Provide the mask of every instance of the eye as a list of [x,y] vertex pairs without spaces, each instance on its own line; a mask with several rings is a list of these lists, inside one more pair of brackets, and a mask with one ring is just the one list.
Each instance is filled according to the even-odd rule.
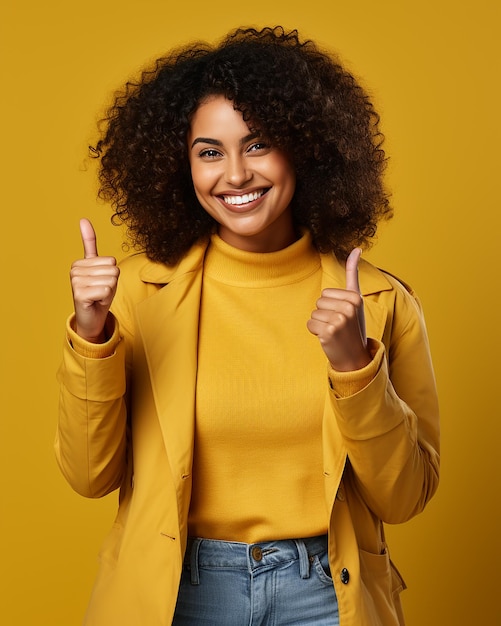
[[218,158],[222,156],[220,152],[217,150],[213,148],[206,148],[208,149],[201,150],[198,155],[201,158],[210,160]]
[[261,152],[259,153],[265,152],[270,150],[270,145],[263,141],[259,141],[252,144],[248,147],[247,152]]

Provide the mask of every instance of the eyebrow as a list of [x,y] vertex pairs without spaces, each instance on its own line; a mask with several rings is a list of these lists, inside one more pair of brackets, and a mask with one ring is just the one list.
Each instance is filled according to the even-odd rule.
[[[222,147],[224,143],[219,140],[211,138],[199,137],[192,142],[191,148],[193,148],[196,144],[201,143],[218,146],[218,147]],[[251,133],[240,139],[240,146],[251,140],[260,136],[256,133]]]

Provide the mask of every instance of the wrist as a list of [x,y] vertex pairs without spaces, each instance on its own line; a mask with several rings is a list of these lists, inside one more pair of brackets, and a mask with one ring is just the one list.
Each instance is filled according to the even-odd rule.
[[367,348],[362,352],[362,353],[353,358],[343,360],[338,362],[337,360],[333,361],[329,360],[330,367],[334,370],[340,372],[352,372],[363,369],[369,365],[373,358],[373,356]]
[[103,330],[98,336],[87,336],[76,324],[75,332],[80,338],[89,343],[97,344],[101,344],[106,342],[106,338]]
[[105,329],[103,330],[104,340],[100,342],[96,342],[90,341],[76,332],[76,319],[74,314],[67,320],[67,338],[70,345],[79,355],[89,358],[105,358],[113,354],[120,340],[119,328],[114,316],[110,313],[107,320]]
[[370,355],[370,360],[368,364],[358,370],[348,371],[340,371],[330,367],[328,374],[329,385],[335,397],[340,398],[348,397],[357,393],[369,385],[378,372],[382,362],[384,353],[384,347],[382,343],[369,338],[367,347]]

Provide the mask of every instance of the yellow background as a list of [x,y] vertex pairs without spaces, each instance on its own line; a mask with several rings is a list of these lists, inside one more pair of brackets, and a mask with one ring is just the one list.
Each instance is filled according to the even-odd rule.
[[381,240],[368,257],[413,284],[424,303],[435,362],[443,417],[443,470],[440,490],[424,514],[404,526],[388,529],[393,556],[410,587],[403,597],[409,626],[488,626],[501,623],[499,590],[501,419],[500,403],[499,278],[500,215],[499,190],[500,25],[497,0],[341,1],[252,0],[247,2],[205,0],[177,3],[159,0],[88,0],[82,4],[58,0],[3,0],[0,17],[1,75],[1,308],[2,312],[0,454],[1,505],[0,518],[0,622],[8,626],[72,626],[80,624],[96,569],[96,553],[114,515],[116,495],[90,502],[73,493],[57,471],[52,449],[57,407],[55,373],[60,357],[64,321],[71,305],[67,274],[70,262],[81,254],[77,219],[85,214],[95,222],[101,252],[122,256],[120,229],[109,226],[109,209],[96,201],[93,168],[85,162],[87,144],[94,139],[95,122],[114,89],[141,65],[174,45],[198,38],[213,40],[238,24],[285,24],[334,49],[364,81],[382,115],[387,149],[392,158],[388,176],[397,218],[381,229]]

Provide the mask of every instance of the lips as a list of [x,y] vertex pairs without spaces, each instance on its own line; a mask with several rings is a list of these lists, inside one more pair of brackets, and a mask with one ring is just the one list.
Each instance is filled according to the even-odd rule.
[[234,195],[221,195],[220,197],[225,204],[232,206],[240,206],[249,204],[256,201],[264,195],[269,189],[262,189],[244,194]]

